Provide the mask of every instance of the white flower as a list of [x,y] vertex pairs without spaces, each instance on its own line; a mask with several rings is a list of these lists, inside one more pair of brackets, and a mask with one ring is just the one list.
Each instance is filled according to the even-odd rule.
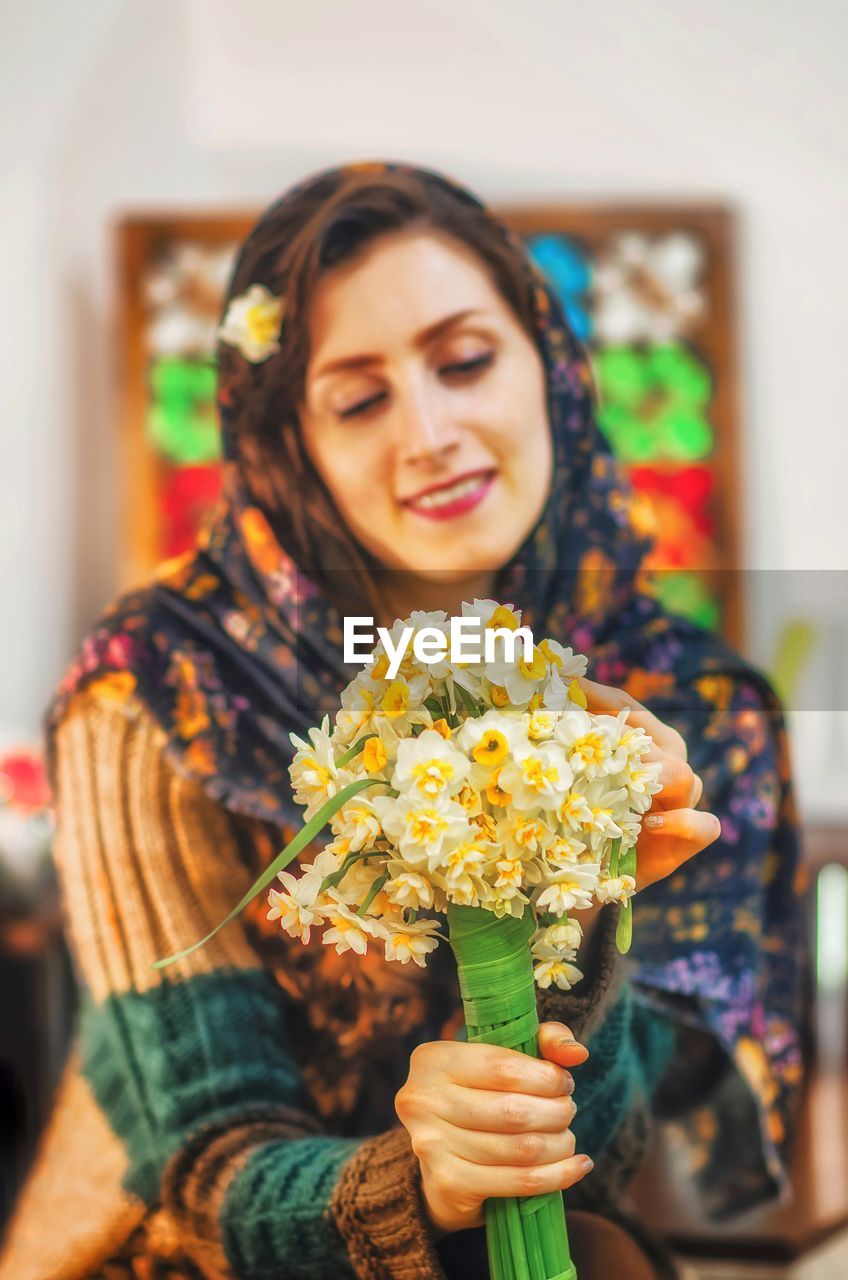
[[332,831],[349,842],[349,851],[358,852],[368,848],[373,848],[376,841],[381,834],[380,820],[373,806],[373,801],[363,794],[352,797],[331,819]]
[[574,654],[572,647],[565,647],[553,639],[547,638],[539,642],[539,649],[545,657],[551,674],[555,673],[562,682],[566,683],[575,678],[584,676],[588,666],[588,660],[586,656],[581,654]]
[[255,283],[243,294],[231,300],[218,331],[219,340],[238,349],[245,358],[252,362],[261,362],[280,350],[279,335],[284,309],[283,298],[273,296],[263,284]]
[[391,722],[391,728],[401,737],[407,736],[411,733],[413,724],[431,725],[432,721],[431,714],[423,705],[430,692],[429,675],[418,675],[407,681],[400,676],[386,685],[376,701],[373,714],[375,721],[384,718]]
[[566,959],[574,958],[584,932],[577,921],[569,918],[551,925],[539,928],[531,940],[531,950],[536,958],[552,958],[556,955]]
[[534,965],[534,975],[537,985],[546,989],[553,983],[562,990],[568,990],[578,982],[583,976],[582,972],[575,966],[567,961],[556,959],[548,959]]
[[551,844],[554,838],[549,826],[542,818],[529,816],[525,813],[508,813],[506,817],[499,819],[497,826],[499,843],[510,856],[529,858],[541,853]]
[[520,810],[555,809],[560,806],[573,780],[573,774],[562,750],[552,743],[528,744],[516,744],[512,757],[498,774],[498,786],[509,794],[513,806]]
[[372,802],[377,810],[384,831],[397,847],[404,859],[416,869],[426,863],[431,871],[438,865],[446,848],[469,835],[468,819],[464,809],[456,801],[444,800],[433,803],[423,803],[402,795],[398,797],[375,797]]
[[453,796],[458,792],[470,768],[470,760],[435,730],[424,730],[418,737],[402,740],[398,746],[397,761],[392,778],[392,785],[404,794],[422,799],[434,800],[442,796]]
[[411,960],[420,967],[426,967],[426,955],[438,946],[438,938],[431,936],[439,927],[439,921],[425,920],[411,924],[402,924],[390,926],[385,946],[385,955],[387,960],[397,960],[404,964]]
[[358,955],[366,954],[369,937],[383,939],[387,936],[387,928],[374,918],[369,916],[359,917],[344,903],[336,892],[331,889],[326,896],[332,900],[324,910],[330,928],[325,928],[322,938],[322,943],[329,945],[335,944],[335,952],[340,955],[349,950],[353,950]]
[[579,863],[587,847],[585,843],[568,831],[554,838],[540,854],[540,859],[547,869],[549,876],[553,876]]
[[341,706],[335,717],[336,729],[334,735],[343,745],[348,745],[366,733],[372,731],[371,725],[376,699],[381,687],[364,674],[359,674],[342,692],[340,698]]
[[601,777],[621,770],[626,762],[626,751],[617,746],[618,732],[618,721],[611,717],[594,716],[573,702],[564,711],[556,726],[554,737],[566,751],[568,760],[575,774],[581,774],[590,779]]
[[[623,819],[628,816],[627,792],[624,787],[611,788],[609,780],[604,778],[587,781],[583,778],[578,778],[574,785],[574,790],[582,795],[591,813],[591,819],[585,824],[594,848],[598,844],[597,837],[602,837],[604,841],[621,836],[623,832],[617,821],[619,817]],[[587,834],[585,828],[583,834]]]
[[328,875],[340,870],[345,858],[350,851],[349,842],[337,837],[325,845],[314,858],[311,864],[306,864],[309,872],[317,873],[322,881]]
[[521,918],[527,906],[529,899],[516,887],[495,890],[487,885],[485,897],[481,897],[480,905],[489,910],[498,918],[509,915],[515,918]]
[[325,715],[321,728],[313,727],[308,730],[309,742],[294,733],[289,734],[291,741],[297,750],[289,769],[296,803],[306,806],[306,819],[311,818],[329,798],[333,796],[352,780],[352,774],[339,769],[336,763],[333,744],[329,736],[329,717]]
[[538,707],[531,712],[526,724],[526,731],[528,739],[532,741],[542,741],[552,737],[558,718],[556,711],[543,707]]
[[615,902],[626,903],[636,890],[636,882],[634,877],[630,875],[621,875],[617,877],[599,881],[596,891],[596,896],[599,902]]
[[585,796],[579,788],[573,787],[565,797],[557,812],[557,816],[567,834],[580,831],[585,827],[592,824],[593,814]]
[[513,746],[524,739],[523,725],[520,719],[506,715],[500,710],[490,709],[480,717],[466,719],[458,731],[456,739],[458,747],[470,757],[471,767],[469,779],[473,786],[483,789],[491,783],[495,771],[501,768],[506,762]]
[[474,836],[452,847],[443,857],[436,876],[448,899],[456,904],[473,906],[480,905],[481,896],[485,891],[484,875],[495,847],[482,837]]
[[525,707],[539,690],[542,683],[547,677],[549,668],[545,657],[538,646],[534,646],[531,659],[527,662],[523,656],[522,646],[517,644],[513,662],[505,658],[485,664],[486,675],[494,686],[504,689],[508,700],[514,707]]
[[494,889],[509,890],[519,889],[531,884],[538,884],[541,879],[541,872],[537,863],[533,858],[513,857],[502,857],[496,860],[495,867],[498,873],[494,883]]
[[570,868],[556,876],[546,888],[541,891],[535,901],[537,910],[549,911],[556,915],[562,915],[575,908],[582,909],[591,906],[592,896],[596,890],[600,869],[600,864],[581,864]]
[[310,870],[298,877],[286,871],[278,873],[277,878],[284,887],[283,891],[269,888],[268,899],[271,907],[266,916],[269,921],[279,919],[282,929],[291,936],[309,943],[311,926],[320,918],[320,911],[315,909],[322,878],[320,871]]
[[392,876],[385,885],[385,892],[391,901],[404,908],[421,909],[432,908],[434,900],[433,886],[427,878],[417,872],[405,869],[403,862],[389,861],[387,868]]
[[646,813],[651,807],[653,796],[662,790],[662,784],[659,780],[661,774],[662,766],[660,762],[647,762],[633,761],[625,768],[621,781],[627,790],[630,807],[640,814]]

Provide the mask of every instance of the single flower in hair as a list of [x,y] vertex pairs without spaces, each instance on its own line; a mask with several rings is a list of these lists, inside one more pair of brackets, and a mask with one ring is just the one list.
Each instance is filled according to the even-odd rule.
[[255,283],[242,294],[231,300],[218,331],[220,341],[237,348],[246,359],[255,363],[261,362],[280,350],[279,336],[284,309],[284,299],[274,296],[263,284]]

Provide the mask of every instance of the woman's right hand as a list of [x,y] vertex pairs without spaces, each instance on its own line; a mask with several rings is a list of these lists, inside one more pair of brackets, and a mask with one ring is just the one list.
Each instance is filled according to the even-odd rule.
[[572,1100],[573,1076],[558,1063],[577,1065],[585,1060],[587,1049],[571,1039],[561,1023],[542,1023],[539,1034],[540,1053],[557,1059],[551,1062],[512,1049],[478,1043],[439,1041],[422,1043],[412,1052],[408,1079],[396,1095],[395,1108],[421,1165],[423,1194],[429,1217],[438,1235],[483,1225],[485,1199],[529,1196],[567,1188],[584,1176],[593,1166],[588,1157],[574,1154],[575,1141],[569,1127],[577,1108]]

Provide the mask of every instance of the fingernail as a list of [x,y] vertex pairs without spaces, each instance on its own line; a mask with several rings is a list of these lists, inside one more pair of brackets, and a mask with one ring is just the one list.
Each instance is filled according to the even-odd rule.
[[555,1043],[557,1047],[561,1048],[564,1047],[584,1047],[577,1040],[569,1036],[559,1038]]
[[644,820],[644,825],[651,828],[658,828],[662,826],[664,821],[664,818],[662,814],[649,814]]
[[583,1156],[581,1159],[581,1163],[587,1170],[591,1170],[594,1166],[594,1162],[591,1158],[587,1156]]
[[567,1075],[565,1079],[565,1084],[564,1091],[565,1095],[570,1095],[574,1090],[574,1081],[572,1076]]

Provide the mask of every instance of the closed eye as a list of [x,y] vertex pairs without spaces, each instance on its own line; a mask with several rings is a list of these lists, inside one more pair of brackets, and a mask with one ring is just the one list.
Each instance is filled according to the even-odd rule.
[[[438,371],[444,375],[450,374],[464,376],[482,369],[491,364],[494,359],[495,351],[491,351],[467,361],[444,366]],[[381,392],[368,399],[339,412],[338,417],[345,418],[360,415],[381,401],[385,396],[386,392]]]

